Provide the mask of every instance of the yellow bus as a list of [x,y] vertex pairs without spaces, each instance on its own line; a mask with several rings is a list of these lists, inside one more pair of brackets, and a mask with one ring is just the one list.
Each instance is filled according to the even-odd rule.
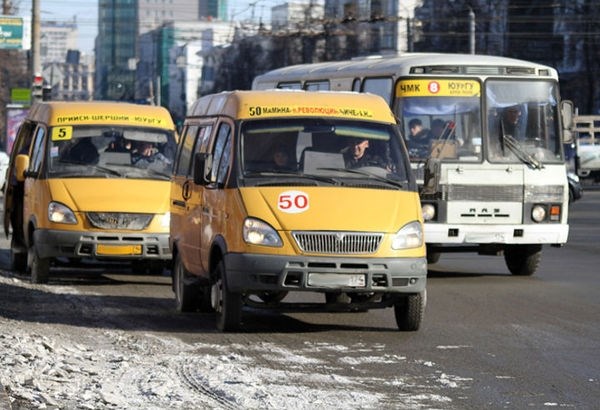
[[11,232],[11,260],[13,269],[30,275],[33,283],[44,283],[48,281],[51,267],[61,259],[72,263],[82,259],[106,260],[131,262],[135,271],[161,271],[171,258],[168,245],[169,223],[169,180],[177,143],[175,127],[169,112],[162,107],[113,102],[66,102],[52,101],[35,104],[20,127],[11,153],[4,199],[4,225],[7,236]]
[[488,255],[503,255],[509,271],[515,275],[531,275],[538,269],[543,245],[563,246],[568,238],[568,188],[563,145],[569,138],[573,107],[570,101],[560,101],[557,71],[551,67],[526,61],[495,56],[430,53],[410,53],[402,55],[385,57],[377,56],[344,61],[297,65],[274,70],[255,77],[252,89],[273,88],[367,92],[379,95],[385,99],[401,122],[403,133],[420,186],[429,263],[436,263],[443,252],[475,252]]

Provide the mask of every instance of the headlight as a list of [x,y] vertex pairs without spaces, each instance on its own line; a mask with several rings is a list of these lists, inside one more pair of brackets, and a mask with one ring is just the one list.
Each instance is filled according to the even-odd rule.
[[48,217],[49,221],[56,223],[71,224],[76,224],[77,220],[72,210],[63,204],[56,202],[50,202],[48,206]]
[[243,231],[243,238],[247,243],[259,245],[278,247],[282,246],[282,240],[278,234],[271,226],[264,222],[253,218],[248,218],[244,220]]
[[392,240],[392,249],[396,250],[414,248],[419,247],[423,245],[423,234],[421,222],[414,221],[407,224],[398,231],[394,236]]
[[433,204],[429,204],[425,203],[427,204],[422,204],[422,214],[424,221],[430,221],[435,219],[436,213],[435,207]]
[[170,212],[167,212],[167,213],[159,215],[161,228],[162,227],[165,228],[169,228],[170,226]]
[[546,217],[546,208],[540,205],[536,205],[532,207],[531,216],[532,220],[536,222],[542,222]]

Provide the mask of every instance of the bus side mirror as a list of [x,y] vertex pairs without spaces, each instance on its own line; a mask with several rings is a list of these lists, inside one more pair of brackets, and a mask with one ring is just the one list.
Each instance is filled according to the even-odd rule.
[[25,179],[25,173],[26,171],[29,167],[29,156],[25,154],[20,154],[16,156],[15,161],[15,176],[17,181],[22,183]]
[[560,106],[563,128],[563,143],[571,143],[573,140],[573,134],[572,130],[573,126],[574,108],[573,102],[569,100],[562,100]]
[[194,183],[198,185],[206,185],[211,182],[210,177],[212,169],[212,155],[207,153],[197,153],[194,155],[193,178]]

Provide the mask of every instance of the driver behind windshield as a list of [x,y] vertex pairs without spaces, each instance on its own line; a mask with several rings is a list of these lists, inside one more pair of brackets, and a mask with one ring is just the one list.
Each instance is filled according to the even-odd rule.
[[370,143],[368,139],[352,139],[345,148],[342,149],[341,153],[343,154],[346,168],[358,168],[368,166],[376,166],[386,168],[387,164],[381,156],[375,154],[370,147]]

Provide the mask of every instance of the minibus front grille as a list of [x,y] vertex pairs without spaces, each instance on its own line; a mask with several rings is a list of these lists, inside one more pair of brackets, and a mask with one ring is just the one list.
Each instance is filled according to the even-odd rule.
[[303,252],[321,254],[371,254],[377,252],[384,234],[378,233],[346,232],[305,231],[299,232],[291,232],[298,246]]
[[110,230],[108,229],[137,230],[144,230],[149,224],[153,218],[153,214],[129,213],[92,212],[88,212],[86,215],[90,224],[96,228]]

